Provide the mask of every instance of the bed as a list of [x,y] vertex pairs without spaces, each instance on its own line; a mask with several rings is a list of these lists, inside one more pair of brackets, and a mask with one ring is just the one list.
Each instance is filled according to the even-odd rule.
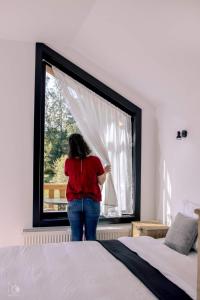
[[[107,249],[105,244],[102,244],[97,241],[89,241],[87,242],[71,242],[59,244],[49,244],[33,246],[19,246],[0,248],[0,299],[3,300],[9,299],[32,300],[52,299],[87,300],[93,299],[98,300],[147,300],[160,299],[139,279],[118,259]],[[196,299],[197,281],[197,254],[194,250],[187,256],[180,254],[166,246],[162,239],[154,239],[150,237],[124,237],[118,239],[117,243],[131,252],[133,251],[141,260],[148,264],[173,284],[186,295],[186,298],[179,296],[167,299]],[[151,278],[146,272],[142,277]]]

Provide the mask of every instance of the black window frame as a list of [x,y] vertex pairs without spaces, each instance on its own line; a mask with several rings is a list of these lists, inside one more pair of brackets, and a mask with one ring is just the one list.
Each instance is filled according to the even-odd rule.
[[130,101],[113,90],[61,55],[43,43],[36,43],[35,77],[35,96],[34,119],[34,144],[33,167],[33,227],[54,226],[65,226],[70,225],[67,216],[67,212],[43,212],[43,175],[44,171],[43,167],[44,161],[44,129],[45,107],[45,89],[46,65],[53,65],[102,97],[130,115],[131,115],[132,125],[132,133],[133,147],[132,145],[133,163],[134,197],[135,201],[134,214],[123,216],[119,218],[100,218],[100,222],[113,224],[124,223],[128,223],[132,221],[140,220],[141,184],[141,142],[142,110]]

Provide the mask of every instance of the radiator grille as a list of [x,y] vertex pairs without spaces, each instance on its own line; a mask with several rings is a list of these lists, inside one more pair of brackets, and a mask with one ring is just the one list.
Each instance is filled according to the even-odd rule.
[[[48,229],[47,231],[38,231],[37,229],[29,230],[24,230],[23,234],[24,236],[24,245],[28,246],[31,245],[36,245],[48,243],[59,243],[66,242],[70,241],[71,233],[70,229],[68,228],[61,230],[57,231],[53,230],[52,231]],[[128,226],[124,228],[110,228],[102,229],[102,228],[97,230],[97,239],[102,240],[116,239],[123,236],[131,236],[131,231],[129,227]]]

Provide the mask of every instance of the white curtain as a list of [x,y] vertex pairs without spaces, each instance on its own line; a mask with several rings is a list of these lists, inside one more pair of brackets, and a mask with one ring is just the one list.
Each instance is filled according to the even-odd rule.
[[120,216],[124,213],[133,213],[133,193],[132,158],[132,146],[131,123],[131,117],[86,87],[59,70],[53,66],[53,71],[58,83],[60,86],[65,100],[70,111],[76,122],[78,127],[87,143],[95,154],[100,157],[104,166],[108,164],[112,166],[112,172],[108,176],[102,192],[103,196],[101,211],[104,216]]

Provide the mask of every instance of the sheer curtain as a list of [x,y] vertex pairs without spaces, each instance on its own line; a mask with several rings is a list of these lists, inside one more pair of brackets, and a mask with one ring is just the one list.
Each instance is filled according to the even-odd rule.
[[81,132],[94,154],[100,157],[104,166],[110,164],[112,168],[112,172],[108,176],[102,192],[103,198],[101,212],[104,216],[120,216],[124,213],[133,213],[133,188],[132,184],[133,180],[132,171],[132,146],[131,123],[131,117],[89,89],[61,71],[54,67],[53,68],[54,74],[61,88],[65,101]]

